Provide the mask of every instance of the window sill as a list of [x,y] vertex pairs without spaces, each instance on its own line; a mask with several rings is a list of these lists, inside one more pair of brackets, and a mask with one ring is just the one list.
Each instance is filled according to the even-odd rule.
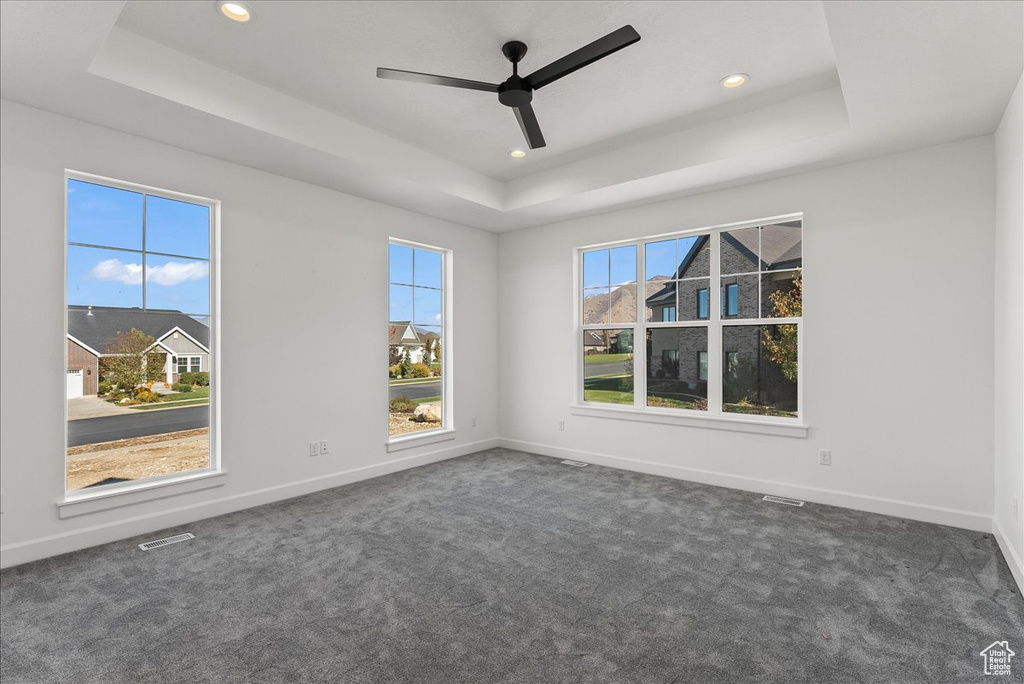
[[390,438],[387,444],[387,452],[390,453],[412,448],[456,439],[455,438],[455,430],[448,428],[442,428],[428,433],[406,435]]
[[141,503],[222,486],[225,484],[226,471],[206,471],[187,473],[157,480],[136,482],[123,485],[116,485],[97,491],[82,490],[66,494],[64,500],[57,503],[59,518],[64,519]]
[[802,423],[762,420],[755,420],[736,417],[685,415],[679,415],[619,407],[597,407],[592,405],[572,404],[569,411],[574,415],[640,422],[701,428],[797,438],[806,438],[810,428]]

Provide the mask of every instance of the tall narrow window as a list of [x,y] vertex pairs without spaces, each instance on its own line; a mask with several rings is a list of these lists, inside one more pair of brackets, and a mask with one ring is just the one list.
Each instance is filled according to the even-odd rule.
[[[633,381],[634,326],[637,318],[637,250],[635,245],[621,248],[584,251],[582,258],[582,293],[581,306],[582,318],[583,394],[586,401],[619,404],[634,404]],[[658,317],[667,315],[664,310],[658,310]]]
[[450,369],[450,350],[446,333],[446,278],[450,251],[393,240],[389,243],[389,319],[388,323],[389,433],[391,437],[448,428],[449,398],[445,396],[445,369]]
[[66,188],[67,418],[66,490],[108,486],[212,468],[210,390],[214,383],[212,350],[213,252],[216,202],[74,174],[69,174]]
[[721,233],[720,263],[726,319],[722,332],[722,343],[726,362],[723,366],[723,412],[790,418],[798,416],[798,390],[799,328],[802,318],[802,225],[798,221],[745,228]]

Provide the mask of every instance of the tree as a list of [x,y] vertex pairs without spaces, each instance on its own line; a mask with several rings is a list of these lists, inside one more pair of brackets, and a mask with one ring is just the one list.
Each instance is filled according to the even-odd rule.
[[425,343],[424,353],[423,358],[423,363],[428,366],[432,363],[433,349],[435,343],[434,339],[428,337]]
[[411,377],[412,369],[412,365],[411,356],[409,351],[406,347],[400,366],[401,364],[402,377],[407,378]]
[[[779,366],[784,377],[793,382],[797,381],[798,371],[797,325],[784,325],[773,326],[774,331],[767,328],[763,330],[762,343],[768,359]],[[779,318],[793,318],[802,316],[802,278],[796,277],[792,280],[793,288],[772,292],[769,296],[773,311],[773,316]]]
[[440,340],[436,340],[434,346],[433,350],[434,358],[434,362],[440,365],[442,361],[442,353]]
[[401,363],[403,355],[400,347],[396,346],[389,346],[389,367],[397,365]]
[[116,338],[105,348],[105,354],[109,355],[102,358],[105,379],[115,381],[121,390],[132,389],[146,382],[146,358],[145,350],[153,344],[154,338],[141,331],[133,328],[129,333],[118,332]]

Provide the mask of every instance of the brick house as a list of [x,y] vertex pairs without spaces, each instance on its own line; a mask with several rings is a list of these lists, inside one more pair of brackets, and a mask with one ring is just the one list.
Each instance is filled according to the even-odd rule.
[[[801,265],[802,229],[799,221],[721,232],[720,281],[720,314],[723,320],[769,318],[774,314],[770,296],[773,292],[792,288],[793,277],[799,277]],[[762,325],[723,327],[724,399],[729,404],[743,398],[796,408],[796,384],[783,376],[779,367],[762,357]],[[649,379],[655,387],[660,379],[675,394],[706,396],[708,364],[706,327],[648,328],[647,350]],[[697,321],[710,319],[710,236],[697,237],[681,260],[672,279],[648,282],[647,319],[656,322]]]
[[209,371],[209,326],[176,310],[142,310],[134,308],[68,306],[67,359],[67,398],[96,395],[102,367],[101,359],[113,355],[111,347],[119,333],[139,330],[154,339],[153,343],[143,352],[148,363],[157,363],[159,370],[152,369],[151,377],[157,376],[169,385],[179,380],[182,372]]

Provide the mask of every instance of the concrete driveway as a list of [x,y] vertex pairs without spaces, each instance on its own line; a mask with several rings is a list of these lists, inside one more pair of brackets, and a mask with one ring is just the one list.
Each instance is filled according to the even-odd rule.
[[113,404],[96,397],[82,397],[68,400],[68,420],[72,421],[100,417],[138,413],[131,409]]

